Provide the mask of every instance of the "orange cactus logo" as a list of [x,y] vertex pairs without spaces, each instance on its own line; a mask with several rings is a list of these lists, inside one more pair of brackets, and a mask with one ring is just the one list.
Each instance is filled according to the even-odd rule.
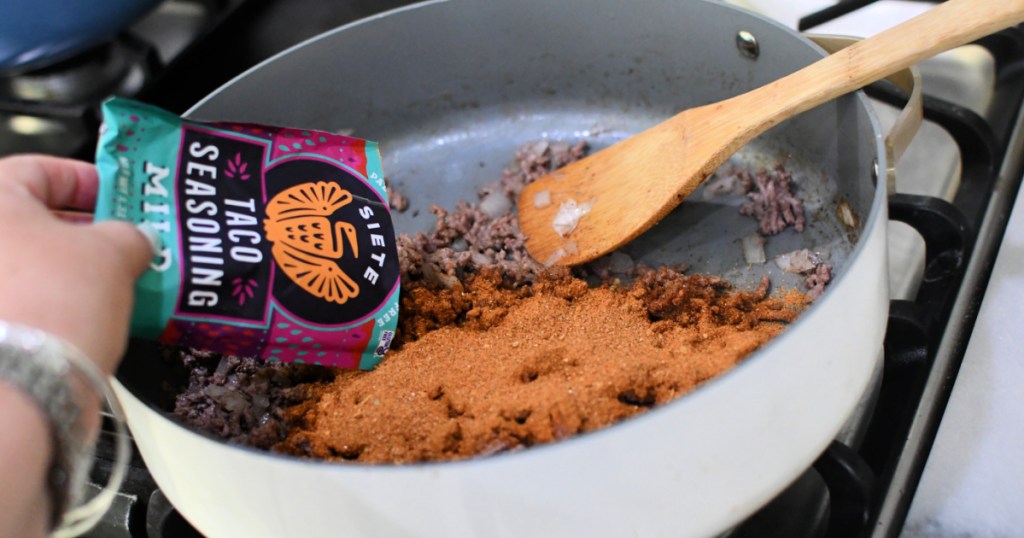
[[273,258],[289,278],[307,292],[326,301],[342,304],[360,294],[359,285],[339,266],[338,261],[345,257],[358,259],[359,253],[355,227],[348,222],[340,221],[331,222],[331,217],[336,211],[352,202],[353,194],[334,183],[320,181],[297,185],[279,193],[268,204],[264,224],[267,240],[273,243],[272,252]]

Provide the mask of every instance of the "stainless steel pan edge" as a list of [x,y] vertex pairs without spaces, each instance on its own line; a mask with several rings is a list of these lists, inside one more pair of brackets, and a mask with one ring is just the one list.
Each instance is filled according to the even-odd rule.
[[[510,536],[563,535],[706,536],[725,530],[766,502],[806,467],[830,441],[858,401],[876,363],[885,321],[885,184],[866,185],[874,160],[886,171],[886,153],[878,125],[862,97],[856,95],[812,112],[806,129],[784,128],[762,142],[762,147],[798,149],[791,142],[834,130],[834,143],[821,144],[821,179],[833,196],[842,188],[865,221],[829,292],[789,330],[726,375],[709,382],[689,396],[625,423],[563,442],[511,454],[456,463],[401,466],[334,465],[279,457],[223,444],[184,429],[121,386],[117,387],[142,455],[167,496],[193,524],[209,536],[356,535],[408,536],[465,535]],[[337,128],[323,123],[334,110],[328,104],[318,117],[315,106],[255,107],[259,94],[282,91],[270,89],[276,70],[315,48],[328,46],[355,26],[323,36],[265,63],[206,100],[193,112],[201,116]],[[708,1],[676,1],[644,4],[641,16],[657,20],[699,15],[702,24],[732,40],[736,28],[752,29],[768,46],[776,38],[798,44],[806,61],[821,52],[776,25]],[[501,16],[501,4],[437,2],[372,22],[393,24],[431,12],[469,22],[483,10]],[[627,100],[613,126],[617,137],[675,106],[686,105],[686,98],[659,102],[654,89],[643,96],[658,103],[646,108]],[[780,74],[755,63],[743,71],[726,71],[715,88],[696,88],[693,100],[704,100]],[[448,117],[476,113],[472,107],[461,110],[442,98],[407,112],[411,123],[424,124],[441,110]],[[539,1],[515,3],[516,12],[561,16],[565,3],[553,7]],[[543,98],[570,101],[574,94],[559,86],[554,97],[539,91],[540,115],[553,114]],[[379,125],[387,131],[387,120],[340,115],[329,121],[352,121],[348,126]],[[610,1],[577,3],[605,16],[618,5]],[[359,82],[342,95],[358,105],[374,100],[372,95],[358,96]],[[434,150],[451,142],[441,124]],[[307,88],[294,92],[295,100],[322,92]],[[516,117],[524,132],[534,125],[530,117]],[[596,100],[592,110],[599,117],[609,106]],[[402,140],[398,128],[382,142]],[[853,186],[828,184],[837,175]],[[504,149],[506,157],[518,140],[511,138]],[[582,92],[583,103],[595,96]]]

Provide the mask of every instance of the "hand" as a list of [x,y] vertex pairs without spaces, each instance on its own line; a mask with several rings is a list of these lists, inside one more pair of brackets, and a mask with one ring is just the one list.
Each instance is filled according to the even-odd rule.
[[0,159],[0,320],[42,329],[65,340],[80,349],[106,373],[112,373],[125,350],[132,307],[134,281],[143,273],[152,257],[152,249],[144,234],[129,223],[112,221],[92,224],[72,224],[54,216],[50,209],[69,208],[92,212],[95,206],[98,184],[96,169],[92,164],[53,157],[26,155]]

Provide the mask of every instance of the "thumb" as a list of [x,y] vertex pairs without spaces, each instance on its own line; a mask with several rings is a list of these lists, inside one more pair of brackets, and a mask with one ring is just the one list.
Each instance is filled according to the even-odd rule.
[[115,250],[116,254],[123,262],[126,269],[133,278],[137,278],[145,272],[156,252],[159,244],[159,237],[156,230],[148,223],[136,225],[122,221],[111,220],[96,223],[91,226],[96,234],[109,246]]

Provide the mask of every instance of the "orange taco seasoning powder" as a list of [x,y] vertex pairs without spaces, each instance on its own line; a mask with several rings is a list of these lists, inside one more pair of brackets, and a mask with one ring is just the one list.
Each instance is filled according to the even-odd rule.
[[309,386],[308,399],[286,412],[294,425],[275,451],[324,459],[404,463],[431,460],[452,460],[522,448],[601,428],[679,397],[706,380],[722,373],[784,329],[806,305],[808,297],[795,291],[773,297],[767,295],[767,281],[755,292],[733,291],[723,279],[662,270],[643,272],[634,284],[593,287],[565,273],[544,275],[536,284],[512,289],[502,285],[500,274],[490,271],[447,289],[411,288],[402,299],[401,337],[405,340],[375,371],[344,371],[328,383]]

